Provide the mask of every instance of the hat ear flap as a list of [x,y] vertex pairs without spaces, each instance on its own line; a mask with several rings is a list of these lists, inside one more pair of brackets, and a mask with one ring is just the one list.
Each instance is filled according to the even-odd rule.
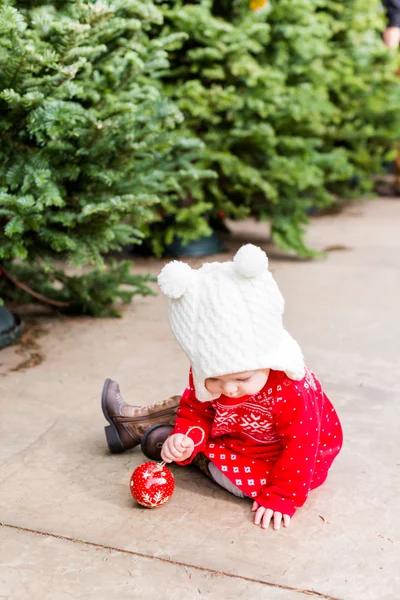
[[268,258],[265,252],[260,248],[251,244],[246,244],[238,250],[233,260],[235,270],[240,275],[246,278],[255,278],[260,276],[268,270]]
[[169,263],[163,268],[158,277],[158,283],[161,290],[166,296],[172,299],[178,299],[185,293],[193,281],[195,273],[188,264],[176,260]]

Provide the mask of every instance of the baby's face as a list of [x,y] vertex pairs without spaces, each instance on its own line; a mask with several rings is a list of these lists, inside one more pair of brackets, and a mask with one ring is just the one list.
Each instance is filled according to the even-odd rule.
[[222,394],[229,397],[236,398],[247,395],[252,395],[258,393],[265,385],[269,375],[270,369],[261,369],[259,370],[243,372],[208,378],[205,381],[205,386],[208,391],[213,394]]

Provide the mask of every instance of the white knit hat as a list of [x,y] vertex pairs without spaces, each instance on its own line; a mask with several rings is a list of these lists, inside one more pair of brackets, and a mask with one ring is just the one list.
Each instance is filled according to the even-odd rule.
[[304,361],[300,347],[283,327],[282,318],[284,307],[284,300],[276,283],[268,269],[268,259],[264,251],[254,245],[248,244],[239,249],[232,261],[220,263],[205,263],[199,270],[194,270],[184,262],[172,261],[163,268],[157,280],[162,292],[170,298],[169,310],[170,324],[174,335],[191,362],[196,395],[201,402],[217,398],[220,394],[212,394],[204,387],[206,378],[266,368],[283,371],[292,379],[302,379],[304,375]]

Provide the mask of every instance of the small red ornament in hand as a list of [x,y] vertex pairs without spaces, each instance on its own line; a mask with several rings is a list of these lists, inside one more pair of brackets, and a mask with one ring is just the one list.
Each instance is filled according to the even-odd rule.
[[150,508],[158,507],[163,505],[171,499],[175,487],[174,478],[169,469],[162,463],[146,462],[135,469],[131,477],[130,484],[131,494],[136,501],[143,506]]

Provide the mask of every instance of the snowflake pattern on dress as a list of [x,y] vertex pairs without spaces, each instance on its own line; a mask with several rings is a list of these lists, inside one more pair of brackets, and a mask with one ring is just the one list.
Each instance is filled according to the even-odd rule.
[[217,400],[213,404],[215,408],[215,415],[211,432],[212,437],[216,438],[227,433],[244,433],[248,437],[254,441],[262,444],[279,442],[279,437],[274,429],[272,412],[268,405],[270,400],[266,394],[258,394],[249,398],[250,399],[238,405],[226,406]]

